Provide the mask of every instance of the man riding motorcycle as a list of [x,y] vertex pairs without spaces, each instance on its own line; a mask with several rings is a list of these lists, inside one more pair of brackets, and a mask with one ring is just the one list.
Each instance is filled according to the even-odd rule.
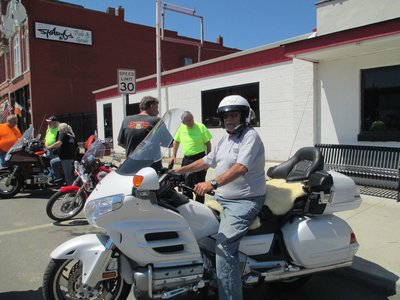
[[215,189],[217,201],[223,206],[223,210],[216,243],[216,262],[218,282],[219,299],[242,299],[242,295],[239,253],[239,245],[241,237],[245,235],[254,220],[260,211],[264,202],[265,192],[265,155],[264,146],[256,131],[249,126],[251,119],[251,109],[246,99],[237,95],[224,97],[218,106],[217,113],[226,132],[217,145],[207,156],[194,162],[173,171],[181,174],[203,170],[209,167],[216,168],[216,178],[210,181],[198,183],[194,189],[200,196]]

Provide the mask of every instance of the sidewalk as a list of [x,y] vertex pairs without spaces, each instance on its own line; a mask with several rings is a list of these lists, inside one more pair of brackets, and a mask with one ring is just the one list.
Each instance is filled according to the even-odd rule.
[[342,212],[335,214],[348,222],[352,228],[357,237],[360,247],[352,268],[370,275],[372,277],[376,277],[389,283],[395,284],[399,294],[400,291],[400,215],[400,204],[394,200],[365,195],[361,195],[363,200],[362,205],[356,210]]

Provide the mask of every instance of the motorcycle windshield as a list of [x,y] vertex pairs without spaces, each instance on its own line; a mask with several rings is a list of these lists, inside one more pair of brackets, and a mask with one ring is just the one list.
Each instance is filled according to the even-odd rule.
[[154,127],[145,138],[121,165],[117,171],[118,174],[123,175],[133,175],[142,168],[151,166],[152,164],[161,160],[169,149],[172,147],[173,138],[181,123],[182,114],[185,112],[181,109],[172,109],[165,113],[165,114],[162,118]]
[[25,144],[29,141],[33,139],[33,136],[34,130],[32,125],[30,125],[30,126],[23,134],[21,138],[19,138],[19,139],[16,144],[15,144],[9,149],[8,154],[11,154],[22,149]]
[[106,148],[104,144],[98,139],[96,139],[90,146],[88,150],[87,150],[82,158],[83,161],[88,159],[89,157],[96,158],[101,158],[104,156]]

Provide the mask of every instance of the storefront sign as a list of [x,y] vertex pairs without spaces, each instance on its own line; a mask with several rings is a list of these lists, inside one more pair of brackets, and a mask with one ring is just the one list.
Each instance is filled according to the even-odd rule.
[[56,25],[35,22],[35,34],[36,38],[64,42],[74,43],[88,45],[92,45],[92,32],[90,31]]

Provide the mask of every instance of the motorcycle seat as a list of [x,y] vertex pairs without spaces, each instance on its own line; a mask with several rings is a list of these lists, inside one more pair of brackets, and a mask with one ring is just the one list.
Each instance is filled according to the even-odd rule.
[[[303,184],[299,182],[289,183],[282,179],[271,179],[266,182],[266,192],[264,204],[274,216],[282,216],[292,209],[294,202],[299,198],[306,194],[303,188]],[[220,213],[223,211],[223,207],[215,200],[206,196],[205,201],[205,205],[216,211]],[[253,222],[249,229],[249,230],[253,230],[259,228],[262,222],[259,215]]]

